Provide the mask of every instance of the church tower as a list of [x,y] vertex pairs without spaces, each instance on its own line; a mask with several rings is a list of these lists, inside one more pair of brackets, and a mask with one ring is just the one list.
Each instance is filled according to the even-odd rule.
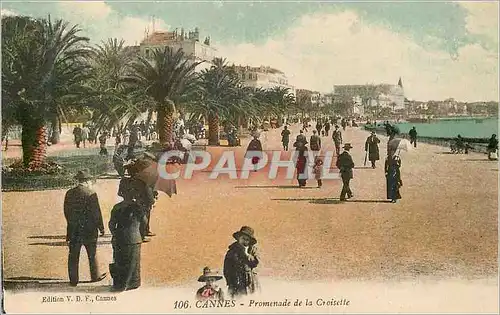
[[400,77],[398,83],[398,87],[399,85],[402,89],[403,88],[402,81],[401,77]]

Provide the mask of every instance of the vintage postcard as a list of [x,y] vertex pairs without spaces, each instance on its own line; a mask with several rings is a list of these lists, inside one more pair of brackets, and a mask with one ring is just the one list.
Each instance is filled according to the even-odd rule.
[[2,311],[8,313],[438,313],[498,313],[498,221],[499,3],[495,1],[470,2],[406,1],[3,1],[1,10],[2,108]]

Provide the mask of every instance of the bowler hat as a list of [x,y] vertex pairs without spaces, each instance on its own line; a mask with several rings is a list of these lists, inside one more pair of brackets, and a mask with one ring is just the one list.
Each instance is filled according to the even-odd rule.
[[74,178],[80,181],[83,181],[92,179],[92,176],[90,174],[89,169],[83,169],[78,171]]
[[345,143],[343,147],[345,149],[349,149],[353,148],[350,143]]
[[199,282],[205,282],[210,278],[212,278],[216,280],[221,280],[223,277],[217,272],[216,271],[212,271],[209,267],[205,267],[203,270],[203,273],[198,279]]
[[251,240],[251,245],[258,243],[254,236],[254,230],[250,227],[246,226],[242,226],[244,227],[241,227],[240,231],[233,233],[233,236],[237,241],[240,236],[244,235],[248,236]]

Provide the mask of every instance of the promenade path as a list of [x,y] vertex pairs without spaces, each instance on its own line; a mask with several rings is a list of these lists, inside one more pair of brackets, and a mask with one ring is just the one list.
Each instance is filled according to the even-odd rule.
[[[142,247],[142,277],[144,286],[180,285],[194,282],[205,265],[221,270],[227,246],[233,241],[232,234],[245,224],[255,229],[261,257],[260,276],[286,280],[413,279],[418,277],[470,279],[496,277],[498,238],[498,163],[487,161],[485,154],[447,155],[447,148],[420,143],[416,150],[402,153],[402,200],[395,204],[386,203],[383,159],[377,169],[363,168],[364,142],[369,133],[357,128],[348,128],[344,134],[344,140],[353,144],[352,154],[356,165],[352,187],[355,197],[346,203],[338,200],[342,182],[338,180],[326,181],[322,189],[316,189],[316,182],[309,179],[307,189],[296,189],[297,181],[279,178],[269,181],[266,170],[250,174],[250,179],[229,180],[226,174],[210,181],[207,171],[198,173],[191,180],[181,179],[177,183],[179,194],[170,198],[162,193],[152,213],[152,230],[158,235]],[[65,222],[62,210],[65,190],[34,192],[6,192],[3,198],[4,279],[23,277],[67,279],[67,249],[64,245]],[[96,184],[106,226],[111,208],[120,199],[116,196],[118,179],[101,179]],[[108,235],[101,239],[98,251],[100,264],[105,271],[113,257]],[[262,135],[265,150],[281,149],[279,128]],[[86,256],[81,256],[81,279],[88,279]],[[381,136],[381,159],[385,157],[387,138]],[[208,148],[214,156],[220,155],[225,148]],[[237,158],[242,158],[247,143],[236,151]],[[331,139],[324,137],[323,144],[332,149]],[[298,126],[292,126],[292,140],[298,134]]]

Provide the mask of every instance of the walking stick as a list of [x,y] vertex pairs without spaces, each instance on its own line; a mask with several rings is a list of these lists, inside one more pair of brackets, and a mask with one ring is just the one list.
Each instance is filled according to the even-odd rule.
[[364,166],[366,166],[368,154],[369,148],[369,146],[368,146],[366,151],[365,151]]

